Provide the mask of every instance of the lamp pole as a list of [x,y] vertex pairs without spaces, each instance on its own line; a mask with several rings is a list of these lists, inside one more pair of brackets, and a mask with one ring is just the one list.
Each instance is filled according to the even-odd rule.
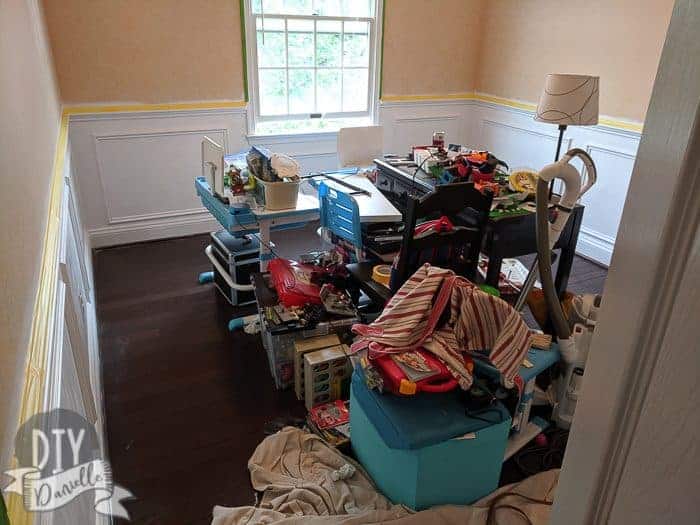
[[[554,161],[557,162],[560,156],[564,133],[567,128],[567,124],[561,124],[558,126],[559,134],[556,152]],[[553,192],[554,180],[551,180],[549,188],[549,200],[551,201],[552,196]]]

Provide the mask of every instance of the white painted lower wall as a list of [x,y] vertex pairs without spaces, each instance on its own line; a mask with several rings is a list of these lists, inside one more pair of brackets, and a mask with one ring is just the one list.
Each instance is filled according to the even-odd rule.
[[[332,168],[337,165],[335,133],[321,133],[305,136],[247,137],[246,109],[229,109],[77,115],[71,118],[70,137],[72,142],[76,177],[92,246],[97,247],[207,232],[217,227],[215,222],[201,206],[193,187],[193,178],[200,173],[200,141],[205,135],[221,142],[230,153],[254,144],[297,157],[305,172]],[[388,102],[380,104],[379,121],[385,128],[384,147],[385,152],[405,153],[411,145],[429,142],[434,130],[446,131],[448,142],[489,149],[514,167],[528,166],[537,170],[554,159],[558,131],[555,126],[535,122],[530,111],[475,100]],[[607,265],[610,260],[640,137],[639,133],[602,126],[568,128],[563,148],[579,147],[592,154],[599,171],[598,184],[582,199],[587,208],[579,244],[579,254]]]
[[[91,255],[79,208],[82,203],[76,196],[70,151],[67,152],[63,175],[62,202],[60,213],[59,248],[56,263],[59,269],[58,277],[56,281],[56,301],[45,367],[46,380],[45,385],[43,413],[56,409],[66,409],[78,413],[94,426],[99,443],[102,458],[108,460],[105,426],[104,408]],[[110,518],[95,511],[94,501],[87,496],[82,496],[51,512],[38,513],[32,523],[44,525],[57,525],[81,523],[90,524],[111,524]]]

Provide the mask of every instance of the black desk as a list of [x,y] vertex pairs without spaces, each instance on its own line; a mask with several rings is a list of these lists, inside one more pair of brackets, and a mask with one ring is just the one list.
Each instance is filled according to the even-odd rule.
[[[485,282],[489,285],[497,287],[503,258],[517,257],[536,253],[536,224],[534,212],[523,215],[490,219],[487,226],[482,252],[489,256],[489,264]],[[414,177],[415,167],[408,168],[392,166],[382,159],[374,159],[378,170],[376,185],[392,202],[400,211],[405,212],[407,195],[421,196],[433,190],[434,184],[432,177],[421,170]],[[572,212],[555,248],[561,250],[555,281],[556,290],[561,295],[567,287],[585,207],[578,204]]]

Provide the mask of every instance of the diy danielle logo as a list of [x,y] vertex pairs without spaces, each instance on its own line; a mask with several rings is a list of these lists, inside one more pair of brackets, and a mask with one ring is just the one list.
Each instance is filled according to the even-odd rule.
[[50,412],[37,414],[25,422],[18,431],[15,440],[15,454],[20,468],[9,470],[4,473],[14,479],[3,489],[5,493],[15,493],[22,496],[25,509],[31,512],[52,511],[65,506],[78,498],[93,497],[96,513],[129,519],[129,514],[120,501],[133,497],[130,491],[113,484],[110,465],[101,456],[97,435],[93,426],[80,415],[70,410],[57,409]]

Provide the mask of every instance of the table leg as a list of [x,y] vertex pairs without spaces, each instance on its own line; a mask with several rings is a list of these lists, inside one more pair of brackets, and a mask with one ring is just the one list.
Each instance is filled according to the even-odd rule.
[[577,242],[583,217],[583,210],[580,208],[575,208],[575,213],[572,214],[569,219],[572,223],[572,227],[571,234],[566,245],[562,246],[560,259],[555,279],[555,288],[559,297],[562,298],[566,291],[576,250]]
[[495,288],[498,289],[499,281],[501,270],[503,258],[502,256],[496,253],[489,253],[489,259],[485,281],[485,285],[486,284]]
[[259,222],[260,252],[260,264],[261,272],[266,272],[268,263],[274,256],[271,251],[270,225],[269,221],[264,220]]

